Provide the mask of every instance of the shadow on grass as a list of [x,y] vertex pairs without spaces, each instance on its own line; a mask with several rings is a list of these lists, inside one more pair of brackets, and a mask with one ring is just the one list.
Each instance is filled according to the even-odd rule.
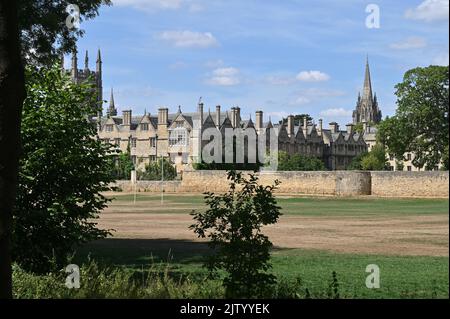
[[82,264],[90,258],[105,265],[123,266],[127,268],[141,269],[147,267],[157,264],[184,265],[199,265],[210,252],[206,243],[197,242],[186,240],[162,239],[137,239],[109,238],[90,243],[78,249],[75,257],[75,261]]

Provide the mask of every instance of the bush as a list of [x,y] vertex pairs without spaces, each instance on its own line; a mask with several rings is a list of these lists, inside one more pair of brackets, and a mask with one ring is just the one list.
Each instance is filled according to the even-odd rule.
[[276,277],[268,272],[271,267],[269,261],[272,244],[267,237],[261,233],[262,226],[276,223],[281,213],[273,193],[280,182],[276,180],[274,185],[268,186],[258,185],[258,179],[254,174],[250,174],[248,179],[244,178],[241,173],[230,171],[227,178],[231,181],[229,191],[221,196],[209,192],[205,193],[205,201],[209,208],[205,213],[193,211],[191,214],[196,222],[189,227],[201,238],[210,238],[209,245],[214,252],[208,259],[205,264],[212,276],[217,275],[217,270],[224,270],[226,274],[223,282],[226,298],[247,298],[268,296],[276,281]]
[[[177,175],[176,169],[173,163],[166,159],[158,160],[146,165],[144,171],[138,171],[137,176],[138,180],[158,180],[156,181],[162,180],[163,176],[165,181],[170,180],[174,180]],[[164,168],[164,173],[163,171]]]

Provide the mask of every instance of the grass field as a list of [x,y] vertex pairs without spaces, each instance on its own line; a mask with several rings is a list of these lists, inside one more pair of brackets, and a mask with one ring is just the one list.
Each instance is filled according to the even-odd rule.
[[[312,297],[325,298],[333,270],[337,273],[340,286],[340,296],[346,298],[449,298],[448,219],[449,200],[444,199],[315,198],[293,197],[279,197],[278,201],[284,215],[276,226],[267,228],[266,232],[276,245],[272,253],[273,271],[281,281],[297,282],[303,291],[307,288]],[[191,221],[189,212],[194,209],[204,209],[202,196],[166,195],[162,204],[160,195],[140,194],[135,199],[133,194],[115,194],[115,199],[99,220],[100,226],[117,230],[112,238],[93,243],[80,250],[76,258],[79,263],[86,261],[88,255],[102,263],[120,266],[138,276],[150,270],[158,272],[168,271],[173,278],[189,278],[202,281],[206,273],[201,266],[202,258],[210,252],[205,243],[198,240],[186,229]],[[370,264],[377,264],[381,271],[381,288],[373,290],[365,288],[366,268]]]

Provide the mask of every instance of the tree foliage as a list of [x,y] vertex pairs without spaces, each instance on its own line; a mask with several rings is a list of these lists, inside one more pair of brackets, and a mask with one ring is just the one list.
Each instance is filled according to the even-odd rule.
[[159,181],[163,179],[166,180],[173,180],[177,177],[177,172],[175,167],[173,163],[168,159],[164,158],[164,159],[151,162],[151,163],[146,165],[144,171],[138,171],[138,180],[155,180]]
[[[303,125],[305,117],[307,120],[308,124],[312,123],[313,118],[308,114],[296,114],[298,115],[294,115],[294,125],[297,126]],[[288,120],[287,118],[283,118],[283,119],[279,121],[279,124],[287,124]]]
[[113,181],[110,171],[110,159],[115,149],[96,139],[96,124],[88,121],[88,115],[92,113],[93,106],[89,101],[93,92],[89,84],[74,84],[67,76],[62,76],[59,68],[56,66],[49,70],[34,68],[27,68],[27,97],[24,103],[22,118],[22,130],[23,150],[19,167],[19,187],[13,219],[13,259],[26,269],[37,272],[47,272],[54,266],[61,267],[77,245],[106,236],[109,231],[97,229],[94,219],[98,217],[98,213],[105,207],[108,201],[101,193],[110,189],[107,185]]
[[242,173],[231,171],[227,174],[230,181],[230,188],[227,193],[220,195],[209,192],[205,193],[205,202],[209,208],[204,212],[192,212],[195,223],[189,227],[201,238],[209,238],[209,246],[214,250],[205,265],[214,276],[219,269],[227,272],[223,282],[227,298],[248,298],[265,296],[276,281],[276,277],[268,272],[272,266],[269,262],[272,244],[267,236],[262,233],[262,226],[276,223],[281,215],[280,210],[273,193],[280,182],[276,180],[274,185],[268,186],[259,185],[257,177],[253,174],[249,174],[248,178],[243,177]]
[[[21,41],[23,50],[23,54],[28,63],[43,65],[50,65],[61,52],[69,52],[74,49],[77,38],[83,36],[85,31],[81,28],[79,29],[73,28],[69,29],[66,24],[66,20],[69,15],[66,11],[68,4],[73,2],[61,0],[46,1],[42,0],[17,0],[19,3],[19,27],[21,31]],[[74,2],[79,7],[80,13],[80,22],[95,18],[99,12],[99,8],[103,5],[111,5],[111,0],[83,0]]]
[[129,151],[125,152],[121,152],[119,155],[115,156],[112,160],[113,161],[112,166],[112,174],[114,179],[123,180],[129,180],[131,177],[131,171],[134,170],[134,165],[130,155]]
[[326,170],[325,166],[323,161],[317,158],[313,157],[309,157],[298,154],[290,155],[286,152],[282,151],[278,151],[278,170],[281,171],[321,171]]
[[386,153],[384,146],[380,144],[376,144],[370,152],[362,153],[355,157],[346,170],[360,170],[377,171],[386,170],[388,167]]
[[430,66],[425,68],[417,68],[407,71],[404,76],[403,82],[396,85],[396,91],[398,107],[395,116],[385,120],[379,125],[378,138],[388,149],[388,153],[395,156],[397,160],[404,161],[404,153],[409,152],[414,153],[413,165],[420,168],[433,169],[441,163],[448,169],[449,122],[449,66]]

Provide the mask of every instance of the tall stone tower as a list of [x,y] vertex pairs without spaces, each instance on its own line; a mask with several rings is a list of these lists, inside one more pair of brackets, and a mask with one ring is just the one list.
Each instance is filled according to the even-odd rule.
[[381,111],[378,106],[378,103],[376,93],[373,96],[369,63],[368,58],[366,61],[366,66],[364,84],[362,98],[360,93],[358,96],[358,99],[356,109],[353,113],[353,123],[356,124],[364,122],[369,122],[378,123],[382,120],[382,115]]
[[75,48],[72,53],[71,66],[71,70],[64,70],[64,55],[61,56],[61,71],[64,73],[68,73],[74,83],[82,83],[89,80],[94,84],[95,88],[96,96],[95,101],[97,104],[97,110],[96,114],[91,114],[100,118],[102,114],[103,100],[102,73],[102,63],[100,49],[98,51],[95,71],[89,69],[89,61],[88,52],[86,51],[84,62],[84,69],[78,69],[77,49]]

